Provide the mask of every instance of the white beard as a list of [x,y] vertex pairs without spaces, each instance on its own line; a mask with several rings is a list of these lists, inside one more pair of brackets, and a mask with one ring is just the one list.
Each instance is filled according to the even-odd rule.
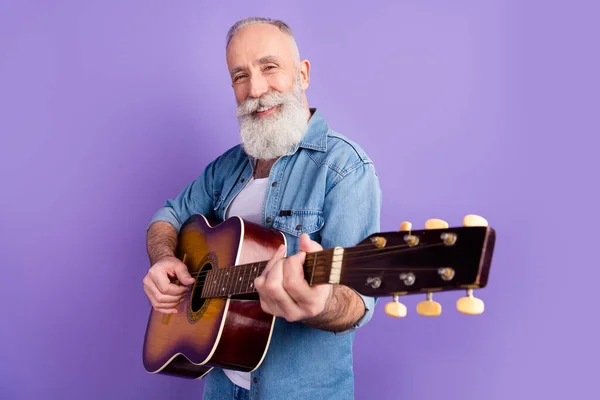
[[[249,98],[238,107],[236,113],[240,126],[241,141],[244,150],[249,156],[262,160],[274,159],[289,153],[296,144],[301,140],[305,133],[308,121],[308,114],[302,102],[302,92],[299,79],[297,79],[294,88],[288,93],[270,92],[259,98]],[[270,115],[265,117],[257,117],[252,114],[261,107],[272,107],[280,104],[280,108]]]

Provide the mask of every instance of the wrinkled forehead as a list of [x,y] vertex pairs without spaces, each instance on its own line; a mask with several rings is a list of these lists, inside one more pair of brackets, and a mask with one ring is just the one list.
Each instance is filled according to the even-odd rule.
[[266,59],[276,60],[281,63],[294,63],[294,58],[293,43],[290,37],[281,31],[275,26],[268,24],[254,24],[243,28],[234,35],[226,50],[227,65],[230,71],[236,68],[247,68],[257,65]]

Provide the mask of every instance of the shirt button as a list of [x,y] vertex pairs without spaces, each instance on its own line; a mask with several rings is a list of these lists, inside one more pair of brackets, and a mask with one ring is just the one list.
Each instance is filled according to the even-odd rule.
[[241,180],[242,184],[245,180],[245,178],[242,178]]
[[277,186],[277,182],[276,181],[272,183],[272,187],[273,187]]
[[296,226],[296,230],[301,230],[302,228],[302,224],[301,226],[300,224]]
[[270,223],[271,222],[271,218],[269,217],[267,217],[266,220],[267,223]]
[[255,376],[253,379],[254,384],[255,383],[257,383],[257,379]]

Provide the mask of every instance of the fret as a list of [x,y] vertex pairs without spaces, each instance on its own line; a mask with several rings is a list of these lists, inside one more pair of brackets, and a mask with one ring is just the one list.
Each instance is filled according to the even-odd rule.
[[237,290],[238,284],[238,278],[240,274],[243,267],[242,266],[238,266],[233,269],[232,278],[233,286],[232,290],[232,294],[238,294]]
[[226,274],[227,275],[226,280],[225,291],[224,295],[232,295],[234,291],[233,291],[232,287],[234,283],[235,282],[233,277],[234,275],[234,271],[236,267],[231,267],[233,268],[228,268],[229,272],[228,270]]
[[221,293],[221,288],[224,276],[223,271],[224,270],[217,270],[216,274],[217,276],[217,281],[214,294],[215,297],[220,297]]
[[253,263],[247,266],[244,278],[245,278],[243,284],[244,284],[243,289],[244,292],[252,292],[253,290],[253,285],[250,284],[253,282],[252,275],[253,277],[253,269],[255,268],[255,264]]
[[219,277],[220,279],[219,270],[213,270],[213,276],[211,288],[211,297],[214,297],[218,295]]
[[235,283],[234,287],[234,291],[237,295],[243,293],[243,280],[246,267],[247,266],[243,265],[239,267],[238,272],[236,275]]
[[314,253],[314,256],[311,269],[312,269],[311,274],[310,281],[308,282],[312,285],[314,281],[314,274],[316,269],[317,253]]
[[245,293],[249,292],[248,287],[248,280],[250,275],[251,267],[252,269],[252,264],[246,264],[244,268],[244,272],[242,281],[240,287],[240,292]]
[[224,268],[224,278],[221,287],[220,295],[223,296],[227,296],[229,291],[230,273],[230,268],[226,268],[225,270]]
[[259,267],[260,267],[261,263],[255,263],[251,265],[251,271],[250,269],[249,279],[246,286],[246,290],[248,290],[251,292],[255,292],[254,281],[260,274],[261,270]]
[[240,265],[235,281],[234,290],[235,294],[241,294],[244,292],[243,287],[243,281],[246,268],[247,268],[246,265],[242,265],[241,267]]
[[249,283],[252,271],[253,264],[249,264],[245,266],[243,278],[241,285],[241,292],[242,292],[246,293],[252,291],[249,287]]
[[312,285],[327,283],[332,261],[332,250],[325,250],[313,253],[311,253],[307,258],[304,267],[304,275],[309,284]]
[[211,297],[215,297],[218,293],[219,277],[220,277],[218,272],[220,272],[217,270],[213,270],[213,277],[211,287]]
[[228,294],[229,287],[230,273],[230,268],[225,268],[223,271],[223,280],[221,284],[221,288],[219,294],[221,296],[226,297]]
[[254,264],[250,264],[246,267],[245,276],[244,274],[243,291],[246,292],[251,292],[252,290],[252,286],[251,288],[250,284],[252,280],[252,271],[254,267]]
[[228,274],[227,285],[226,289],[227,295],[230,295],[234,293],[233,286],[235,282],[234,278],[236,267],[231,267],[233,268],[228,268]]

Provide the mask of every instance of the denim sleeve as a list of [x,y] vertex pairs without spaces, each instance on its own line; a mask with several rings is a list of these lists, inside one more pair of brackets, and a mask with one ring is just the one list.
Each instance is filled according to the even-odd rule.
[[[374,166],[371,162],[360,162],[355,168],[340,178],[326,196],[324,208],[325,223],[321,233],[322,237],[321,245],[326,249],[337,246],[344,247],[354,246],[371,234],[380,232],[380,219],[382,196],[377,175]],[[362,318],[350,329],[336,333],[339,335],[346,334],[351,332],[367,323],[372,317],[376,302],[375,298],[363,295],[355,291],[364,301],[365,312]]]
[[154,222],[161,221],[170,223],[176,230],[179,234],[181,227],[189,217],[195,214],[209,215],[212,211],[212,205],[214,204],[213,191],[213,186],[215,162],[214,160],[205,169],[200,176],[190,183],[174,198],[168,199],[161,208],[155,212],[147,226],[147,230]]

